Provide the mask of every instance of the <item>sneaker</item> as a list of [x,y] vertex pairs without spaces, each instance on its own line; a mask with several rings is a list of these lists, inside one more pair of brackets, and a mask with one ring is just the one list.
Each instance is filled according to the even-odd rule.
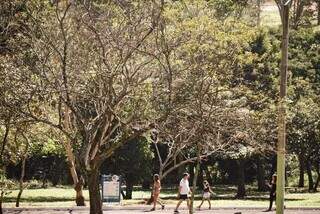
[[155,208],[153,208],[149,211],[155,211]]
[[177,210],[175,210],[174,213],[179,213],[179,211]]

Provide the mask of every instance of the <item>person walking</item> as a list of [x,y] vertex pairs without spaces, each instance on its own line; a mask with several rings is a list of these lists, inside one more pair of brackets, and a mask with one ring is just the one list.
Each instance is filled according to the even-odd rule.
[[211,208],[211,204],[210,197],[212,193],[213,195],[213,192],[210,186],[210,185],[207,180],[204,180],[203,185],[203,190],[202,201],[200,205],[198,207],[199,211],[205,200],[208,201],[209,205],[209,211]]
[[162,210],[166,207],[165,206],[161,201],[159,197],[161,189],[161,183],[159,177],[158,173],[157,175],[156,173],[153,177],[154,182],[153,183],[152,196],[153,194],[153,208],[149,211],[155,211],[156,209],[156,205],[158,202],[161,206]]
[[270,189],[269,202],[270,202],[269,204],[269,208],[265,211],[268,212],[272,210],[272,208],[273,201],[275,201],[276,197],[276,188],[277,176],[275,173],[272,177],[271,183],[269,184],[268,182],[267,184]]
[[188,197],[188,195],[191,191],[190,190],[188,178],[189,180],[189,176],[190,177],[188,173],[184,173],[179,185],[178,195],[178,199],[179,199],[178,203],[174,211],[174,213],[179,213],[178,209],[182,202],[186,200],[187,202],[188,210],[190,210],[190,201]]

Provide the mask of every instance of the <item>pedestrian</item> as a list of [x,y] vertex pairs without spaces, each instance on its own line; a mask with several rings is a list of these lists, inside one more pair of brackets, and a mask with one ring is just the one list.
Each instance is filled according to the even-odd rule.
[[191,191],[190,190],[189,183],[188,178],[189,180],[189,175],[188,173],[184,173],[179,185],[178,195],[178,199],[179,199],[178,203],[174,211],[174,213],[179,213],[178,209],[182,202],[186,200],[187,202],[188,210],[190,210],[190,201],[188,197],[188,195]]
[[207,180],[204,180],[203,185],[203,190],[202,201],[201,203],[198,207],[199,211],[201,208],[201,207],[205,200],[208,201],[209,206],[209,210],[211,209],[211,205],[210,198],[211,194],[213,194],[213,192],[210,186],[210,185]]
[[267,185],[270,189],[269,202],[270,202],[269,207],[270,208],[266,210],[266,212],[271,211],[272,207],[273,201],[275,201],[276,197],[276,189],[277,175],[275,174],[273,174],[272,179],[270,185],[268,182]]
[[161,183],[159,177],[158,173],[157,175],[156,173],[153,177],[154,182],[153,183],[152,195],[153,197],[153,209],[152,207],[151,211],[155,211],[156,207],[156,205],[158,202],[161,206],[162,210],[163,210],[165,206],[161,201],[159,197],[161,189]]

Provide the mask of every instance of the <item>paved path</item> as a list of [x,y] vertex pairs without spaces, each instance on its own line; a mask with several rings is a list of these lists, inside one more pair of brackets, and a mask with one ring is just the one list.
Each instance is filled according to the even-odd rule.
[[[69,213],[76,214],[88,214],[89,212],[88,208],[45,208],[16,209],[12,208],[10,209],[5,209],[3,213],[10,214],[71,214]],[[141,206],[137,207],[104,207],[104,214],[134,214],[149,213],[162,214],[173,213],[173,207],[169,207],[164,210],[158,210],[153,212],[149,212],[150,206]],[[195,213],[204,214],[236,214],[234,213],[241,214],[265,214],[263,208],[215,208],[211,210],[204,209],[199,211],[197,209]],[[285,210],[285,214],[320,214],[320,208],[290,208]],[[183,206],[180,210],[180,214],[186,214],[189,212]],[[275,211],[266,212],[270,214],[275,214]]]

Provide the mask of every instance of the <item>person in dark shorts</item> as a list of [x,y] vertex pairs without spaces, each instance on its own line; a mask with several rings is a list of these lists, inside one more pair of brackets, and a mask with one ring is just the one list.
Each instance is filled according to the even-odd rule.
[[269,184],[268,182],[267,185],[269,186],[270,190],[269,200],[270,204],[269,202],[269,208],[265,211],[267,212],[272,210],[272,205],[274,200],[275,202],[276,198],[276,188],[277,176],[275,173],[272,177],[271,183]]
[[187,201],[188,210],[190,210],[190,201],[188,197],[189,192],[190,194],[189,180],[188,182],[189,176],[189,174],[188,173],[184,173],[179,185],[178,197],[179,201],[174,211],[174,213],[179,213],[178,209],[182,202],[185,200]]

